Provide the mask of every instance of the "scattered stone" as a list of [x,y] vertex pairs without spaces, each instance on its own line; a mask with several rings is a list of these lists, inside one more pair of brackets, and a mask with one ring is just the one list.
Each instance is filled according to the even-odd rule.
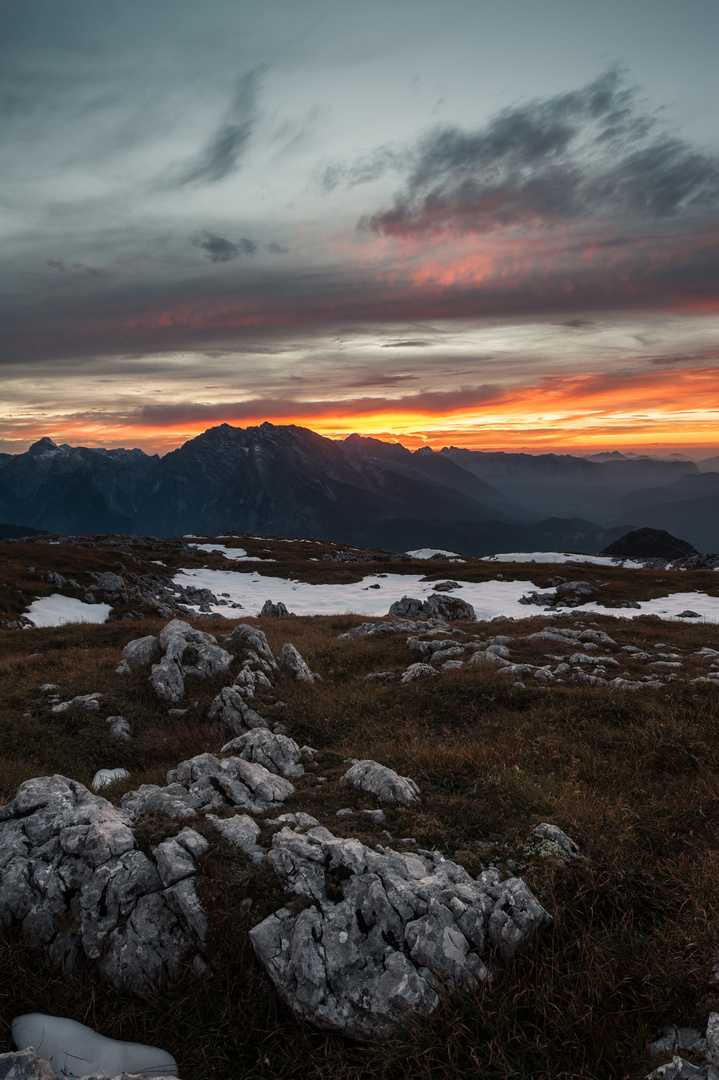
[[110,733],[114,738],[124,741],[131,739],[132,730],[129,722],[124,716],[108,716],[106,721],[110,727]]
[[382,802],[412,806],[420,802],[420,790],[415,781],[408,777],[403,777],[393,770],[370,759],[363,759],[354,764],[339,780],[349,787],[373,793]]
[[255,821],[246,814],[238,814],[229,818],[220,818],[213,814],[206,814],[207,820],[211,821],[216,830],[229,842],[239,847],[257,863],[264,861],[264,850],[258,842],[261,830]]
[[316,677],[311,671],[295,646],[289,643],[285,643],[282,648],[279,655],[279,664],[280,668],[287,672],[297,681],[313,684]]
[[240,735],[249,730],[267,727],[267,721],[247,705],[244,699],[235,687],[224,687],[211,704],[208,714],[208,719],[219,722],[235,735]]
[[276,734],[265,728],[259,727],[230,741],[222,747],[221,753],[238,752],[240,757],[246,760],[259,763],[273,773],[285,776],[298,777],[304,775],[304,767],[300,764],[301,750],[295,741],[281,734]]
[[440,617],[445,620],[464,619],[475,619],[474,607],[457,597],[442,595],[433,593],[424,601],[406,596],[392,604],[388,612],[389,616],[404,617],[415,619],[425,617]]
[[207,752],[181,763],[167,774],[167,786],[143,785],[135,791],[127,793],[122,800],[123,809],[133,818],[159,810],[174,818],[194,817],[199,812],[213,811],[225,805],[236,806],[255,814],[262,813],[287,799],[296,790],[289,781],[272,773],[260,764],[235,757],[219,759]]
[[559,847],[568,855],[573,858],[581,858],[581,853],[579,847],[566,833],[557,826],[547,823],[542,823],[532,830],[532,835],[540,839],[546,840]]
[[123,648],[123,660],[116,670],[120,673],[126,673],[151,664],[157,661],[160,657],[162,652],[157,637],[150,635],[132,640]]
[[267,663],[272,671],[277,671],[277,665],[266,636],[261,630],[247,623],[239,623],[231,633],[222,639],[222,644],[227,646],[235,655],[243,655],[248,652],[252,652]]
[[401,683],[407,683],[421,678],[430,677],[438,677],[438,672],[431,665],[419,662],[410,665],[406,668],[401,677]]
[[274,617],[276,618],[289,616],[295,613],[290,613],[283,602],[274,603],[268,599],[264,603],[262,608],[258,614],[262,617]]
[[267,861],[289,891],[309,898],[314,904],[296,915],[283,907],[250,931],[253,947],[289,1008],[319,1028],[359,1038],[384,1037],[413,1013],[432,1013],[439,1001],[438,991],[445,985],[468,986],[481,984],[489,973],[481,956],[491,944],[507,959],[531,945],[550,917],[519,878],[500,882],[497,872],[475,882],[463,867],[444,860],[440,853],[399,853],[386,849],[372,850],[355,839],[338,839],[321,826],[302,836],[286,828],[275,834]]
[[378,809],[363,809],[362,813],[368,816],[373,823],[380,825],[386,824],[387,820],[386,816],[382,810]]

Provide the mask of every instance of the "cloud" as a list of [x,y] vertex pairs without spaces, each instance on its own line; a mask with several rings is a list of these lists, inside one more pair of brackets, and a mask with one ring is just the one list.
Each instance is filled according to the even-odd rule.
[[384,343],[381,348],[417,348],[428,347],[433,343],[426,340],[417,339],[415,340],[403,340],[392,342]]
[[81,274],[93,276],[100,276],[100,271],[93,267],[80,263],[75,263],[68,265],[61,260],[46,260],[46,265],[52,269],[66,275]]
[[715,210],[719,200],[719,159],[668,133],[655,134],[656,118],[643,111],[636,89],[626,85],[624,73],[614,68],[578,90],[503,110],[484,127],[471,132],[451,126],[430,130],[406,156],[406,182],[392,206],[360,220],[360,227],[382,235],[424,237],[439,234],[486,233],[518,227],[558,225],[591,219],[636,222],[693,216]]
[[572,318],[557,324],[568,328],[577,329],[592,327],[596,324],[593,321],[582,318]]
[[211,232],[206,231],[192,238],[192,244],[205,251],[211,262],[216,263],[228,262],[236,258],[240,255],[254,255],[257,250],[257,243],[247,238],[243,238],[236,242],[231,241]]
[[255,68],[239,79],[235,96],[218,129],[194,161],[185,168],[175,182],[175,186],[211,184],[219,182],[236,171],[254,129],[257,118],[257,95],[260,78],[265,69],[263,65]]

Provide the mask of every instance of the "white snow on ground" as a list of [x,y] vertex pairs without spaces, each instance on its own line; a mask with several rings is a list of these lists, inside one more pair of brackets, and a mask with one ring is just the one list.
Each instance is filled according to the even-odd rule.
[[241,548],[230,548],[221,544],[204,543],[200,544],[191,544],[194,549],[208,552],[209,553],[219,553],[229,560],[236,561],[269,561],[258,556],[249,556],[246,550]]
[[[433,583],[424,581],[419,574],[389,574],[385,576],[369,575],[358,582],[347,584],[313,584],[260,574],[206,569],[185,569],[177,580],[186,584],[188,578],[198,587],[227,594],[229,599],[242,605],[243,611],[212,605],[212,610],[228,618],[257,615],[266,599],[283,603],[296,615],[321,615],[347,613],[368,616],[384,616],[392,603],[406,595],[422,599],[432,592]],[[536,617],[553,618],[571,613],[580,616],[599,614],[630,619],[640,614],[658,615],[661,619],[673,619],[685,610],[696,611],[706,621],[719,622],[719,598],[697,593],[677,593],[663,598],[642,602],[639,609],[611,609],[592,603],[577,609],[561,609],[557,612],[519,603],[520,598],[531,591],[543,591],[529,580],[493,581],[461,582],[461,588],[451,592],[472,604],[478,620],[512,616],[516,619]]]
[[54,594],[48,597],[41,598],[32,602],[25,614],[32,620],[36,627],[51,627],[80,622],[89,623],[106,623],[112,607],[106,603],[87,604],[77,599],[59,594]]
[[481,561],[509,563],[581,563],[606,566],[617,566],[631,568],[643,568],[643,562],[627,559],[623,560],[605,556],[596,556],[584,554],[557,552],[516,552],[514,553],[499,553],[488,556],[481,557]]
[[452,561],[465,561],[455,552],[444,549],[430,548],[422,548],[404,552],[408,556],[417,559],[428,559],[435,555],[446,555],[452,557]]

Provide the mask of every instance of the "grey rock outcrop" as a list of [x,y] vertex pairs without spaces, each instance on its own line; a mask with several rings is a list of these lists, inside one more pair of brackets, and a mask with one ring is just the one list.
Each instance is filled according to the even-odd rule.
[[338,640],[352,640],[363,636],[382,637],[397,633],[407,633],[426,632],[429,628],[448,629],[445,620],[439,619],[413,619],[396,617],[384,619],[375,623],[366,622],[352,628],[338,635]]
[[123,797],[122,807],[132,819],[159,810],[174,818],[191,818],[202,812],[213,811],[225,805],[237,806],[257,815],[282,802],[296,790],[289,781],[272,773],[261,765],[238,757],[220,759],[207,752],[182,762],[176,769],[167,773],[167,786],[145,785]]
[[430,677],[437,677],[438,671],[430,665],[422,662],[418,662],[408,666],[404,671],[401,677],[401,683],[408,683],[420,679]]
[[207,819],[211,821],[216,830],[230,843],[237,846],[257,862],[264,861],[264,850],[258,842],[261,829],[252,818],[245,814],[237,814],[229,818],[220,818],[212,814],[207,814]]
[[283,602],[274,603],[271,599],[265,601],[259,613],[260,617],[287,617],[291,614]]
[[300,762],[301,750],[297,743],[289,737],[274,733],[265,728],[258,728],[238,737],[223,746],[221,752],[226,753],[236,752],[244,760],[259,763],[273,773],[287,777],[298,777],[304,775],[304,768]]
[[244,656],[249,651],[254,653],[268,664],[272,670],[277,670],[277,665],[266,636],[261,630],[247,623],[239,623],[231,633],[222,639],[222,643],[235,655]]
[[370,759],[364,759],[355,763],[341,778],[341,782],[349,787],[374,794],[381,802],[411,806],[418,804],[421,800],[419,787],[412,778],[401,776],[395,771]]
[[385,1036],[412,1013],[430,1013],[439,1003],[438,989],[447,983],[462,987],[480,984],[489,974],[483,958],[492,945],[507,959],[531,945],[550,917],[523,882],[515,877],[501,883],[498,872],[485,872],[477,882],[463,868],[433,852],[402,854],[386,849],[372,850],[355,839],[341,840],[320,826],[302,835],[285,828],[274,835],[267,861],[289,891],[308,897],[314,905],[295,915],[283,907],[249,932],[254,949],[290,1009],[319,1028],[361,1038]]
[[132,734],[132,730],[129,721],[124,717],[119,715],[106,717],[106,721],[109,726],[111,736],[121,741],[126,741],[130,739]]
[[[0,920],[4,925],[20,922],[24,940],[32,947],[41,947],[49,959],[71,969],[82,958],[97,966],[114,986],[125,984],[140,993],[175,976],[183,959],[201,956],[203,938],[201,921],[186,917],[192,907],[201,911],[190,879],[168,889],[163,883],[157,863],[137,849],[129,815],[76,782],[60,776],[31,779],[20,786],[13,801],[0,808]],[[188,852],[188,868],[193,862]]]
[[444,620],[467,619],[475,619],[474,607],[458,597],[445,595],[434,592],[424,601],[415,598],[405,597],[391,605],[388,615],[399,617],[406,617],[410,619],[425,618],[440,618]]
[[237,688],[233,686],[223,688],[211,703],[207,719],[218,722],[235,735],[239,735],[251,729],[267,727],[267,721],[248,705]]
[[313,684],[315,680],[315,676],[310,670],[308,666],[295,646],[290,643],[285,643],[282,648],[279,655],[279,665],[281,669],[287,672],[297,681]]
[[118,673],[126,673],[148,665],[157,661],[161,655],[161,649],[156,636],[149,635],[144,637],[132,640],[123,648],[123,659],[117,669]]
[[577,858],[581,856],[579,846],[562,830],[558,826],[548,823],[542,823],[532,830],[532,835],[539,839],[548,841],[559,848],[566,854],[573,858]]
[[152,666],[152,672],[149,680],[157,696],[174,707],[181,701],[184,694],[184,680],[187,675],[194,675],[204,678],[212,677],[228,669],[232,660],[231,654],[219,646],[215,637],[204,632],[195,630],[186,622],[175,619],[166,625],[158,634],[157,644],[163,655],[161,660]]

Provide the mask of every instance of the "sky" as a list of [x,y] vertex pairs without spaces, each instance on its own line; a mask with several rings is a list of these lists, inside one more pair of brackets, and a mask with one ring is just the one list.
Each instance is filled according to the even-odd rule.
[[315,0],[0,0],[0,451],[20,453],[41,435],[74,445],[133,446],[163,453],[215,424],[297,423],[337,439],[356,431],[406,444],[586,453],[614,449],[708,457],[719,449],[719,102],[719,4],[711,0],[406,0],[320,3]]

